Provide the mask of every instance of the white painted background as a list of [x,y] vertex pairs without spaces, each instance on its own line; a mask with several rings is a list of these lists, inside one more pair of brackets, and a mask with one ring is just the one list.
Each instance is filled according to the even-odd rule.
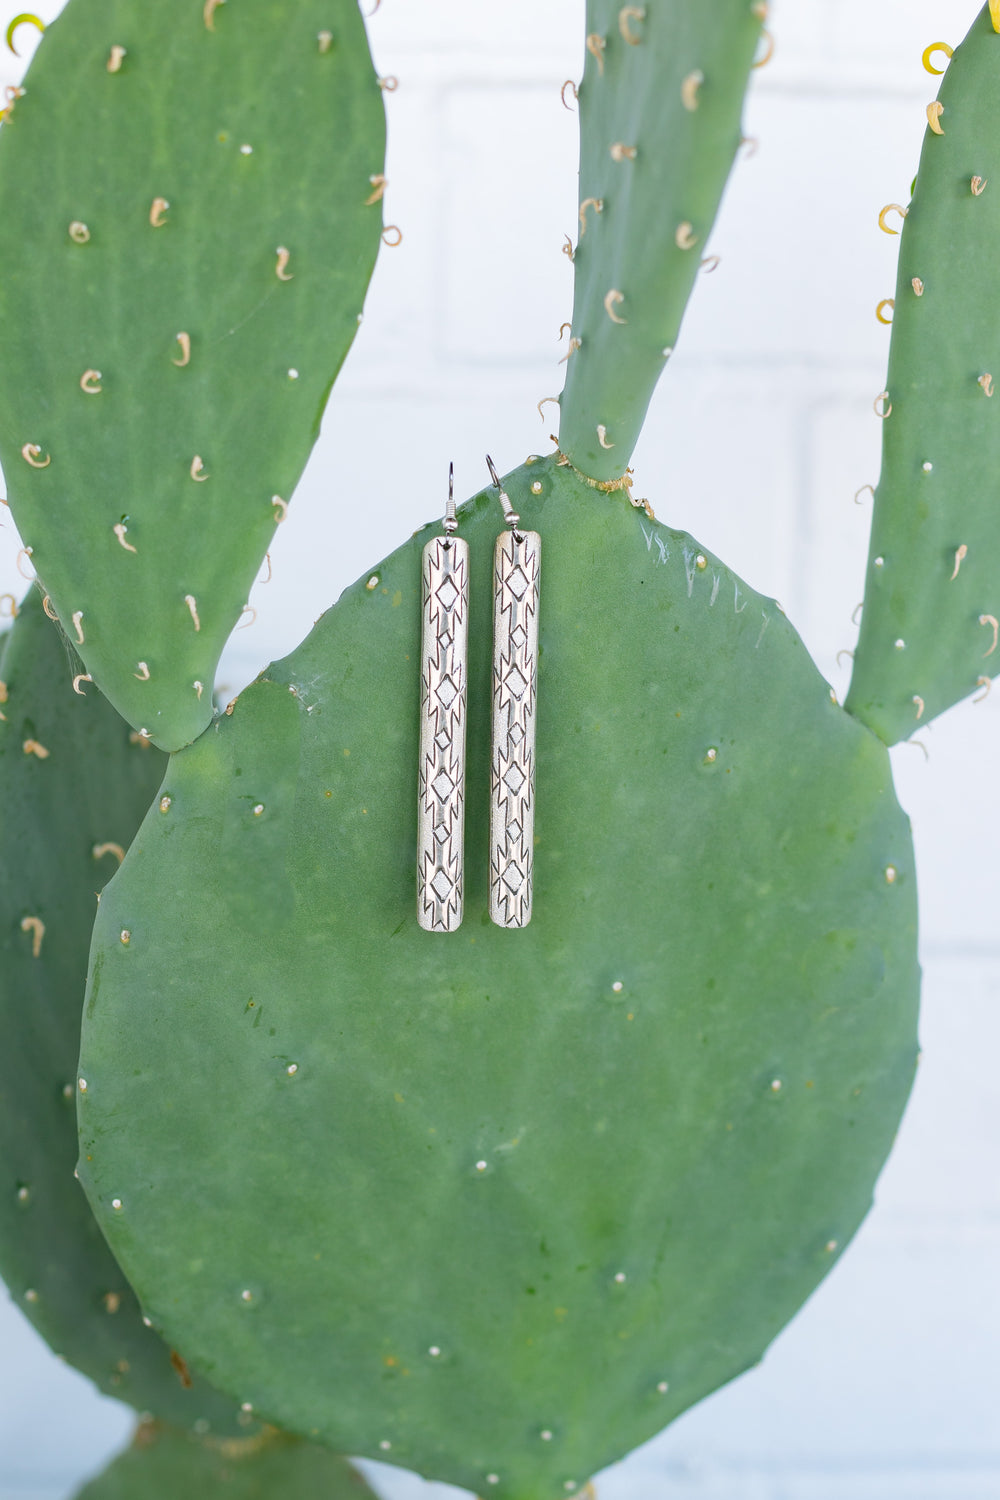
[[[893,752],[900,797],[914,821],[923,904],[924,1058],[917,1089],[872,1215],[854,1246],[758,1369],[715,1396],[600,1481],[601,1500],[996,1500],[1000,1493],[1000,1109],[1000,935],[997,864],[1000,806],[1000,691],[985,706],[962,706],[920,734],[931,758],[910,745]],[[922,47],[939,38],[958,43],[979,0],[774,0],[775,60],[756,77],[747,123],[761,150],[736,170],[712,245],[723,265],[702,280],[636,457],[637,486],[668,523],[686,527],[761,590],[778,596],[833,685],[847,687],[835,653],[854,644],[851,614],[862,593],[869,511],[852,502],[856,487],[877,477],[880,430],[871,402],[883,386],[888,332],[874,321],[876,301],[893,293],[896,244],[875,225],[881,204],[907,199],[934,84],[920,66]],[[559,247],[575,225],[576,120],[559,103],[559,85],[581,71],[584,0],[385,0],[369,26],[380,72],[398,74],[401,87],[389,99],[388,218],[404,228],[402,248],[382,252],[359,337],[335,393],[315,455],[273,549],[274,580],[252,596],[260,617],[229,652],[224,679],[234,688],[297,643],[339,590],[442,507],[447,461],[453,457],[463,494],[481,486],[487,447],[503,469],[548,446],[534,403],[559,389],[557,330],[571,310],[571,267]],[[52,1358],[11,1305],[0,1299],[0,1500],[61,1500],[126,1437],[129,1415]],[[421,1482],[375,1464],[369,1468],[386,1500],[418,1500]],[[0,592],[18,586],[8,517],[0,536]],[[23,7],[0,0],[0,22]],[[0,86],[17,76],[3,55]]]

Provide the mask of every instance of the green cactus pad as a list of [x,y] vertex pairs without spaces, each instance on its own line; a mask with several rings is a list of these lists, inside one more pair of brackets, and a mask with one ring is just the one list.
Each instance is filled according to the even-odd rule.
[[74,1175],[77,1152],[75,1094],[85,975],[97,894],[117,868],[118,851],[126,849],[153,797],[166,761],[161,752],[132,744],[128,727],[93,688],[84,699],[73,694],[71,655],[33,590],[18,618],[0,664],[0,713],[0,965],[0,1271],[17,1305],[56,1351],[110,1394],[187,1426],[207,1422],[214,1431],[243,1433],[242,1414],[198,1379],[182,1385],[183,1365],[172,1365],[170,1351],[143,1321],[138,1303],[107,1246]]
[[213,10],[211,1],[72,0],[46,33],[10,120],[0,129],[0,310],[7,377],[0,385],[0,451],[12,509],[39,576],[94,679],[124,716],[168,749],[190,742],[211,719],[215,667],[315,440],[328,391],[356,330],[382,227],[384,112],[356,0],[237,0]]
[[1000,244],[1000,126],[996,104],[1000,81],[1000,41],[986,6],[950,63],[940,91],[940,135],[928,127],[915,189],[902,232],[887,386],[891,411],[884,423],[882,471],[876,494],[862,623],[847,707],[890,744],[902,739],[961,699],[985,688],[1000,668],[1000,514],[996,494],[1000,454],[1000,305],[995,284]]
[[345,1460],[320,1447],[270,1431],[255,1439],[211,1445],[154,1423],[142,1423],[129,1449],[112,1461],[106,1470],[79,1490],[75,1500],[177,1500],[186,1495],[198,1500],[374,1500],[374,1494],[357,1471]]
[[460,512],[472,560],[465,923],[455,935],[426,934],[416,925],[415,858],[421,532],[343,596],[301,647],[242,694],[233,712],[167,767],[168,814],[151,813],[100,909],[92,956],[82,1052],[81,1173],[95,1211],[159,1327],[194,1350],[207,1375],[270,1419],[336,1446],[511,1500],[556,1500],[753,1362],[826,1273],[864,1216],[911,1084],[916,1050],[916,897],[909,827],[894,798],[885,747],[837,706],[785,617],[690,540],[589,489],[548,459],[520,469],[508,483],[514,507],[543,540],[534,917],[525,931],[500,930],[487,921],[491,556],[502,513],[484,494]]
[[581,136],[580,227],[575,256],[575,300],[571,334],[573,341],[561,403],[560,445],[579,471],[606,482],[624,475],[655,386],[673,347],[742,134],[740,123],[744,95],[766,7],[745,0],[646,0],[642,7],[621,6],[617,0],[587,0],[587,63],[579,94]]

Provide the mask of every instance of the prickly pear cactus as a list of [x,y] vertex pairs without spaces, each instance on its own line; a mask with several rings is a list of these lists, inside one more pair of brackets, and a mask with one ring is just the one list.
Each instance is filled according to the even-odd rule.
[[374,1500],[373,1493],[353,1466],[329,1451],[268,1429],[257,1438],[210,1443],[150,1422],[141,1423],[130,1447],[77,1493],[76,1500],[176,1500],[187,1493],[201,1500]]
[[152,5],[145,0],[71,0],[46,35],[0,138],[0,303],[5,365],[18,376],[0,383],[0,450],[11,507],[44,588],[94,680],[127,719],[167,749],[185,745],[210,723],[215,668],[317,435],[325,398],[356,330],[382,227],[384,112],[356,0],[198,0]]
[[[655,381],[672,346],[735,151],[741,104],[767,8],[760,0],[647,0],[643,7],[589,0],[577,284],[558,450],[507,481],[514,507],[544,540],[534,920],[515,932],[488,921],[489,610],[473,611],[470,634],[465,924],[456,935],[424,933],[417,925],[413,887],[421,550],[418,534],[348,591],[297,649],[168,764],[163,784],[119,875],[106,891],[93,935],[77,1091],[81,1177],[97,1217],[153,1324],[234,1401],[307,1437],[420,1470],[487,1495],[534,1500],[575,1493],[588,1477],[758,1359],[849,1242],[868,1207],[913,1077],[919,972],[909,824],[897,806],[884,745],[990,678],[1000,601],[993,593],[998,542],[982,496],[990,492],[995,329],[990,311],[994,68],[1000,42],[991,2],[955,60],[936,106],[903,242],[886,415],[886,452],[851,712],[839,708],[777,604],[758,595],[692,538],[635,512],[619,492]],[[202,305],[205,329],[241,359],[224,404],[209,360],[196,405],[182,408],[189,503],[161,498],[160,512],[132,508],[130,475],[145,474],[145,418],[101,495],[123,513],[78,530],[97,561],[96,594],[120,589],[118,566],[137,566],[151,535],[158,566],[153,592],[169,652],[123,665],[148,595],[136,593],[103,635],[51,562],[69,551],[65,508],[19,506],[32,557],[95,676],[135,707],[164,681],[164,708],[143,720],[179,746],[205,727],[207,692],[191,703],[193,660],[177,647],[177,619],[198,637],[202,594],[186,590],[215,493],[203,412],[241,443],[243,412],[263,443],[242,475],[248,495],[271,463],[303,386],[272,383],[292,361],[285,323],[264,327],[299,275],[299,244],[318,257],[310,203],[296,243],[273,235],[270,299],[255,302],[259,264],[252,254],[224,287],[225,317]],[[258,54],[246,14],[284,26],[281,74],[302,83],[306,134],[333,108],[314,71],[344,58],[340,35],[304,0],[290,28],[285,9],[257,0],[154,22],[183,65],[223,74]],[[150,247],[204,240],[210,194],[261,162],[266,202],[294,193],[286,150],[287,97],[231,104],[232,121],[192,105],[199,127],[254,147],[152,201],[142,240],[143,288],[159,264]],[[352,42],[338,195],[349,203],[351,251],[331,325],[341,357],[374,246],[382,178],[367,153],[381,133],[363,44]],[[18,130],[37,131],[38,152],[56,78],[42,68],[0,138],[0,205],[19,205],[18,243],[51,235],[47,196],[3,199]],[[30,396],[0,396],[0,443],[13,444],[20,490],[53,499],[59,434],[20,438]],[[492,542],[503,521],[491,495],[479,495],[460,514],[470,544],[473,599],[490,597]],[[213,507],[210,558],[223,583],[261,554],[260,537],[220,554],[217,540],[234,526],[235,506]],[[63,250],[67,305],[80,297],[78,253],[97,257],[116,197]],[[149,62],[143,47],[121,34],[105,64],[108,90]],[[176,256],[178,298],[206,273],[203,246]],[[79,385],[79,424],[114,394],[104,375]],[[91,13],[141,23],[135,0],[90,0]],[[169,380],[184,382],[200,344],[178,340]],[[130,199],[149,174],[148,151],[126,157]],[[108,297],[85,305],[94,341],[107,324]],[[213,651],[234,618],[235,598],[212,621]],[[141,238],[115,237],[119,276]],[[16,300],[32,310],[28,269],[14,277]],[[108,346],[145,371],[143,346]]]
[[[831,1266],[862,1220],[911,1083],[916,1047],[915,886],[908,824],[894,800],[885,748],[837,706],[784,615],[686,537],[594,493],[552,459],[509,477],[513,505],[544,538],[535,915],[526,931],[505,932],[487,921],[487,777],[468,782],[466,924],[447,940],[418,928],[413,891],[421,534],[344,595],[295,654],[270,668],[206,737],[170,761],[161,796],[98,913],[80,1067],[81,1178],[115,1251],[165,1337],[181,1340],[212,1379],[283,1426],[486,1493],[533,1500],[567,1493],[754,1360]],[[469,767],[488,766],[489,632],[484,610],[472,620]],[[472,551],[472,597],[486,598],[500,507],[487,494],[460,515]]]
[[876,495],[863,617],[847,707],[890,744],[903,738],[960,699],[988,687],[1000,664],[1000,516],[994,496],[1000,453],[1000,309],[995,290],[996,245],[1000,242],[1000,152],[995,103],[1000,80],[1000,12],[995,23],[987,4],[949,65],[937,102],[928,108],[928,127],[915,188],[902,231],[887,390],[876,406],[885,420],[882,472]]
[[53,1348],[106,1392],[183,1425],[246,1435],[246,1415],[209,1388],[145,1325],[136,1298],[108,1248],[73,1173],[77,1154],[75,1103],[80,1022],[88,948],[98,894],[111,877],[152,799],[166,762],[161,752],[134,743],[127,726],[93,688],[84,699],[72,693],[72,653],[42,612],[41,599],[33,590],[11,631],[0,667],[0,847],[5,853],[0,865],[0,1271],[16,1303]]
[[[767,6],[759,0],[717,0],[713,3],[622,5],[616,0],[587,0],[587,65],[580,89],[581,148],[579,232],[575,253],[575,299],[566,385],[561,402],[560,445],[580,471],[603,483],[624,476],[656,383],[676,343],[680,324],[742,135],[740,122],[744,93]],[[670,159],[665,172],[664,146],[669,141]]]

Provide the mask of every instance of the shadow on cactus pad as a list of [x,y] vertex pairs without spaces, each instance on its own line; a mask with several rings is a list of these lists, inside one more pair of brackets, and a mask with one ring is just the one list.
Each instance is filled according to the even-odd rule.
[[450,936],[417,928],[414,885],[421,533],[348,591],[294,654],[271,667],[194,746],[171,759],[161,793],[98,914],[84,1026],[81,1174],[95,1211],[158,1327],[191,1348],[211,1378],[269,1419],[333,1444],[508,1500],[556,1500],[754,1362],[834,1263],[864,1217],[911,1085],[916,1053],[916,897],[910,830],[893,793],[886,748],[837,705],[783,614],[685,536],[585,487],[566,469],[541,460],[509,477],[512,504],[543,540],[534,918],[525,931],[503,931],[487,921],[491,557],[502,517],[493,497],[481,495],[459,514],[472,555],[465,925]]
[[109,1249],[73,1174],[77,1157],[76,1078],[86,965],[97,900],[150,804],[166,763],[161,752],[137,742],[129,727],[91,686],[81,698],[71,688],[79,666],[57,628],[44,618],[40,597],[33,589],[8,637],[0,665],[0,963],[0,1272],[17,1304],[55,1351],[109,1394],[188,1428],[243,1435],[257,1424],[189,1371],[144,1322],[137,1300]]

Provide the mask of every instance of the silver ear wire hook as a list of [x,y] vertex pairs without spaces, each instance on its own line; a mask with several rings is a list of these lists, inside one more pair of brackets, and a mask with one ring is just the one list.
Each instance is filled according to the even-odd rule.
[[454,466],[452,461],[449,466],[449,491],[445,517],[443,523],[443,528],[446,534],[450,536],[456,531],[458,526],[454,496]]
[[512,531],[516,530],[520,520],[519,514],[514,511],[509,497],[502,487],[501,481],[491,457],[487,453],[486,461],[494,484],[498,491],[498,496],[503,508],[506,521]]

